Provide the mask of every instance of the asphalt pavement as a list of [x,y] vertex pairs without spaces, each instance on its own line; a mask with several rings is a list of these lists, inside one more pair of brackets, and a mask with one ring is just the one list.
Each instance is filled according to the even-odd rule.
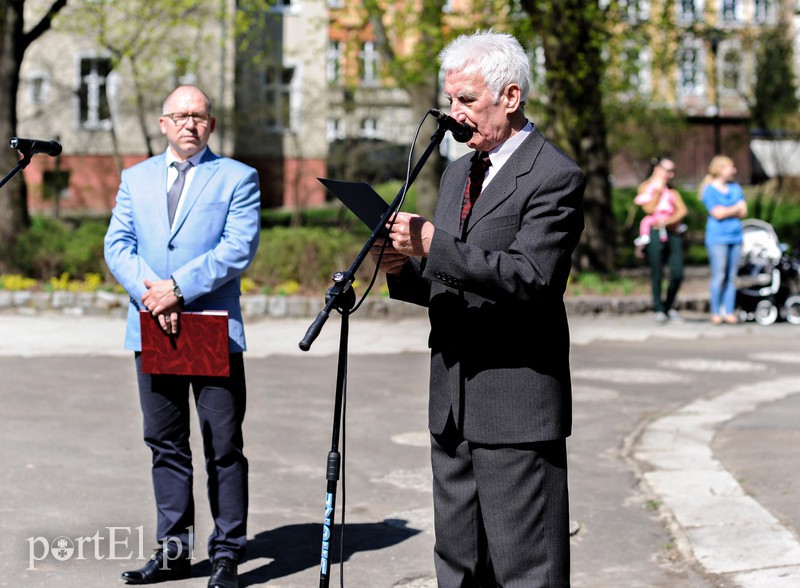
[[[684,323],[656,324],[650,315],[571,317],[575,428],[569,442],[573,588],[795,588],[800,586],[800,509],[795,490],[800,482],[800,327],[783,323],[712,326],[704,313],[686,314]],[[120,572],[142,566],[154,546],[155,511],[149,474],[149,452],[143,444],[132,356],[122,349],[124,322],[119,318],[40,313],[31,315],[0,314],[3,424],[0,440],[0,552],[0,586],[83,588],[121,586]],[[434,588],[432,514],[426,412],[428,366],[425,318],[363,319],[351,317],[347,346],[347,391],[339,447],[344,454],[343,476],[338,484],[330,583],[355,588]],[[333,444],[333,418],[342,321],[333,315],[307,353],[297,347],[312,319],[261,319],[246,323],[248,396],[245,436],[251,483],[248,558],[240,566],[241,586],[319,586],[327,455]],[[174,586],[205,587],[210,569],[204,545],[211,530],[198,432],[195,427],[196,545],[192,577]]]

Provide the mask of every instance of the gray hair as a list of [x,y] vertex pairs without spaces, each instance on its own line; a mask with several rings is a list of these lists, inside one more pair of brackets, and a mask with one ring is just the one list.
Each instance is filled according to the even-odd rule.
[[480,30],[470,35],[461,35],[444,48],[439,55],[442,69],[445,73],[476,70],[481,74],[496,103],[505,87],[511,84],[516,84],[520,87],[523,103],[527,97],[531,82],[530,62],[527,55],[517,39],[509,34]]

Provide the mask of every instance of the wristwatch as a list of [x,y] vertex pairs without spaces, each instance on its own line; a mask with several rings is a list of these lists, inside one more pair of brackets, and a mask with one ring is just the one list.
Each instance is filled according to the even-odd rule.
[[174,278],[175,277],[171,277],[173,284],[173,293],[179,301],[179,302],[183,303],[183,296],[181,291],[177,283]]

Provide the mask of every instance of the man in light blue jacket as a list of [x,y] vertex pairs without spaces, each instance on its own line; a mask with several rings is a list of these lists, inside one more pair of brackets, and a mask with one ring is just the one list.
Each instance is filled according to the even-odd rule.
[[[208,96],[197,87],[185,85],[177,88],[165,98],[159,125],[169,144],[166,151],[124,171],[105,240],[105,260],[114,276],[130,295],[125,348],[134,351],[144,423],[144,440],[153,452],[152,472],[157,510],[157,538],[161,546],[143,568],[122,573],[123,580],[137,585],[189,577],[194,522],[193,479],[189,435],[189,389],[191,385],[203,434],[210,506],[215,525],[207,544],[212,566],[209,588],[231,588],[238,585],[237,564],[245,554],[248,495],[248,463],[243,452],[242,424],[245,411],[246,389],[242,352],[246,349],[240,305],[240,276],[252,261],[258,245],[260,222],[260,192],[257,171],[244,164],[212,153],[207,144],[215,125]],[[181,311],[220,310],[229,312],[230,377],[207,377],[147,374],[142,372],[139,310],[148,310],[166,333],[178,332]]]

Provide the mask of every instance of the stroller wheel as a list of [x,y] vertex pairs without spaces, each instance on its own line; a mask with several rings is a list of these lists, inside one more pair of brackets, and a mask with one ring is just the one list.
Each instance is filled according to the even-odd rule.
[[785,320],[790,323],[795,325],[800,324],[800,295],[795,295],[788,297],[784,304],[784,308]]
[[756,322],[762,325],[767,326],[776,322],[779,314],[779,308],[769,300],[761,300],[756,306],[754,314]]

